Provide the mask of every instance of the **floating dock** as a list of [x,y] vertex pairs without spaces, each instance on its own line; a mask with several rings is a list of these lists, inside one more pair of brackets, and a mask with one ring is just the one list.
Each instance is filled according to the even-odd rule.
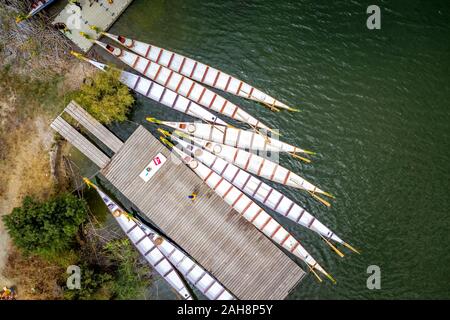
[[68,4],[53,21],[53,24],[60,23],[64,23],[71,32],[62,32],[82,50],[86,53],[93,45],[93,43],[82,36],[79,32],[83,32],[90,35],[93,39],[97,39],[101,36],[89,28],[94,25],[105,31],[109,29],[112,25],[129,5],[130,5],[133,0],[115,0],[111,3],[107,0],[89,1],[91,0],[81,0],[77,1],[81,4],[81,8],[74,4]]
[[[65,109],[65,113],[73,118],[111,151],[113,156],[109,157],[68,123],[60,116],[55,119],[51,126],[96,164],[100,168],[100,172],[119,192],[133,203],[141,216],[156,226],[209,272],[239,299],[259,300],[274,299],[284,299],[305,275],[304,271],[268,238],[242,217],[209,188],[194,172],[179,160],[143,126],[139,126],[124,143],[75,103],[71,102]],[[191,201],[187,196],[194,192],[198,195],[196,201]],[[155,167],[152,163],[157,163],[160,167]]]

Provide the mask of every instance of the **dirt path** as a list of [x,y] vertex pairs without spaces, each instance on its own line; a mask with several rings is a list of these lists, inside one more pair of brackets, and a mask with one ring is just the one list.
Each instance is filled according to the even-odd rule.
[[[38,116],[32,123],[24,124],[18,129],[15,138],[18,142],[13,159],[8,159],[9,167],[4,168],[4,174],[1,182],[6,184],[4,193],[0,195],[0,216],[10,213],[14,207],[19,205],[24,195],[31,194],[41,197],[45,197],[51,194],[52,190],[53,184],[50,174],[50,168],[48,152],[51,146],[53,138],[53,134],[48,125],[48,120]],[[11,242],[2,222],[0,220],[0,285],[13,285],[13,279],[8,279],[2,272],[7,261],[11,246]]]

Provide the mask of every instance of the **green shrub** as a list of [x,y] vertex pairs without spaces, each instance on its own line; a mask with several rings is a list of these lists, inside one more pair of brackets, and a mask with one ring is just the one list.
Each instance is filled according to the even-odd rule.
[[80,281],[81,289],[71,289],[65,288],[64,293],[64,299],[69,300],[107,300],[111,299],[112,294],[113,278],[110,274],[100,271],[96,268],[85,263],[80,264],[81,277]]
[[4,216],[3,220],[10,235],[15,245],[20,248],[28,252],[39,254],[44,256],[54,256],[61,252],[68,250],[73,243],[80,226],[87,219],[87,207],[85,201],[74,196],[74,195],[66,193],[44,202],[40,202],[31,197],[26,197],[23,201],[22,206],[14,209],[11,214]]
[[124,121],[129,110],[134,103],[134,99],[126,86],[119,81],[120,71],[113,68],[109,68],[106,72],[100,71],[96,73],[92,79],[88,79],[81,87],[81,89],[70,96],[72,98],[84,108],[99,121],[106,124],[116,121]]
[[150,278],[151,271],[149,267],[140,263],[140,256],[138,252],[131,244],[128,239],[112,241],[106,244],[105,248],[111,260],[117,264],[117,271],[115,279],[113,283],[113,288],[114,298],[120,300],[137,299],[141,299],[145,298],[147,290],[151,283]]

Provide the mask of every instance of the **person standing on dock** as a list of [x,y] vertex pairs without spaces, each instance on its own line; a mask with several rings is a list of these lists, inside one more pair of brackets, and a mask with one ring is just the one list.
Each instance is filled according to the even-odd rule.
[[195,193],[193,193],[189,195],[188,198],[191,199],[192,203],[193,202],[196,200],[197,196],[197,194]]

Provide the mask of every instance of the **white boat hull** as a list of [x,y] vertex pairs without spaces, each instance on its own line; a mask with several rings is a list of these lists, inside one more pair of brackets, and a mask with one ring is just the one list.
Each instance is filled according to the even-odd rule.
[[[222,125],[227,125],[227,123],[225,122],[194,102],[182,96],[177,94],[173,91],[145,78],[126,71],[121,71],[120,81],[134,91],[152,100],[160,103],[170,108],[202,120],[209,123],[216,123]],[[107,66],[104,64],[85,58],[85,60],[103,71]]]
[[177,147],[173,147],[173,151],[178,154],[189,167],[218,195],[235,210],[239,213],[259,230],[273,241],[299,258],[307,264],[311,269],[315,269],[329,277],[328,273],[324,270],[299,242],[275,220],[266,212],[241,191],[230,183],[223,177],[216,173],[205,165],[188,155]]
[[277,213],[319,234],[327,239],[331,239],[341,244],[344,243],[338,236],[303,208],[281,193],[267,184],[240,168],[225,160],[182,139],[172,136],[172,140],[177,143],[177,147],[181,147],[192,156],[221,176],[248,195]]
[[153,45],[108,33],[102,33],[106,36],[136,53],[141,56],[146,58],[198,82],[223,91],[248,99],[262,103],[266,105],[289,110],[293,110],[290,107],[250,85],[236,78],[210,66],[176,53]]
[[98,41],[94,41],[100,46],[125,63],[151,80],[162,85],[208,109],[210,109],[233,119],[249,124],[249,126],[267,129],[268,127],[239,107],[210,90],[188,78],[160,65],[133,53],[108,45]]

